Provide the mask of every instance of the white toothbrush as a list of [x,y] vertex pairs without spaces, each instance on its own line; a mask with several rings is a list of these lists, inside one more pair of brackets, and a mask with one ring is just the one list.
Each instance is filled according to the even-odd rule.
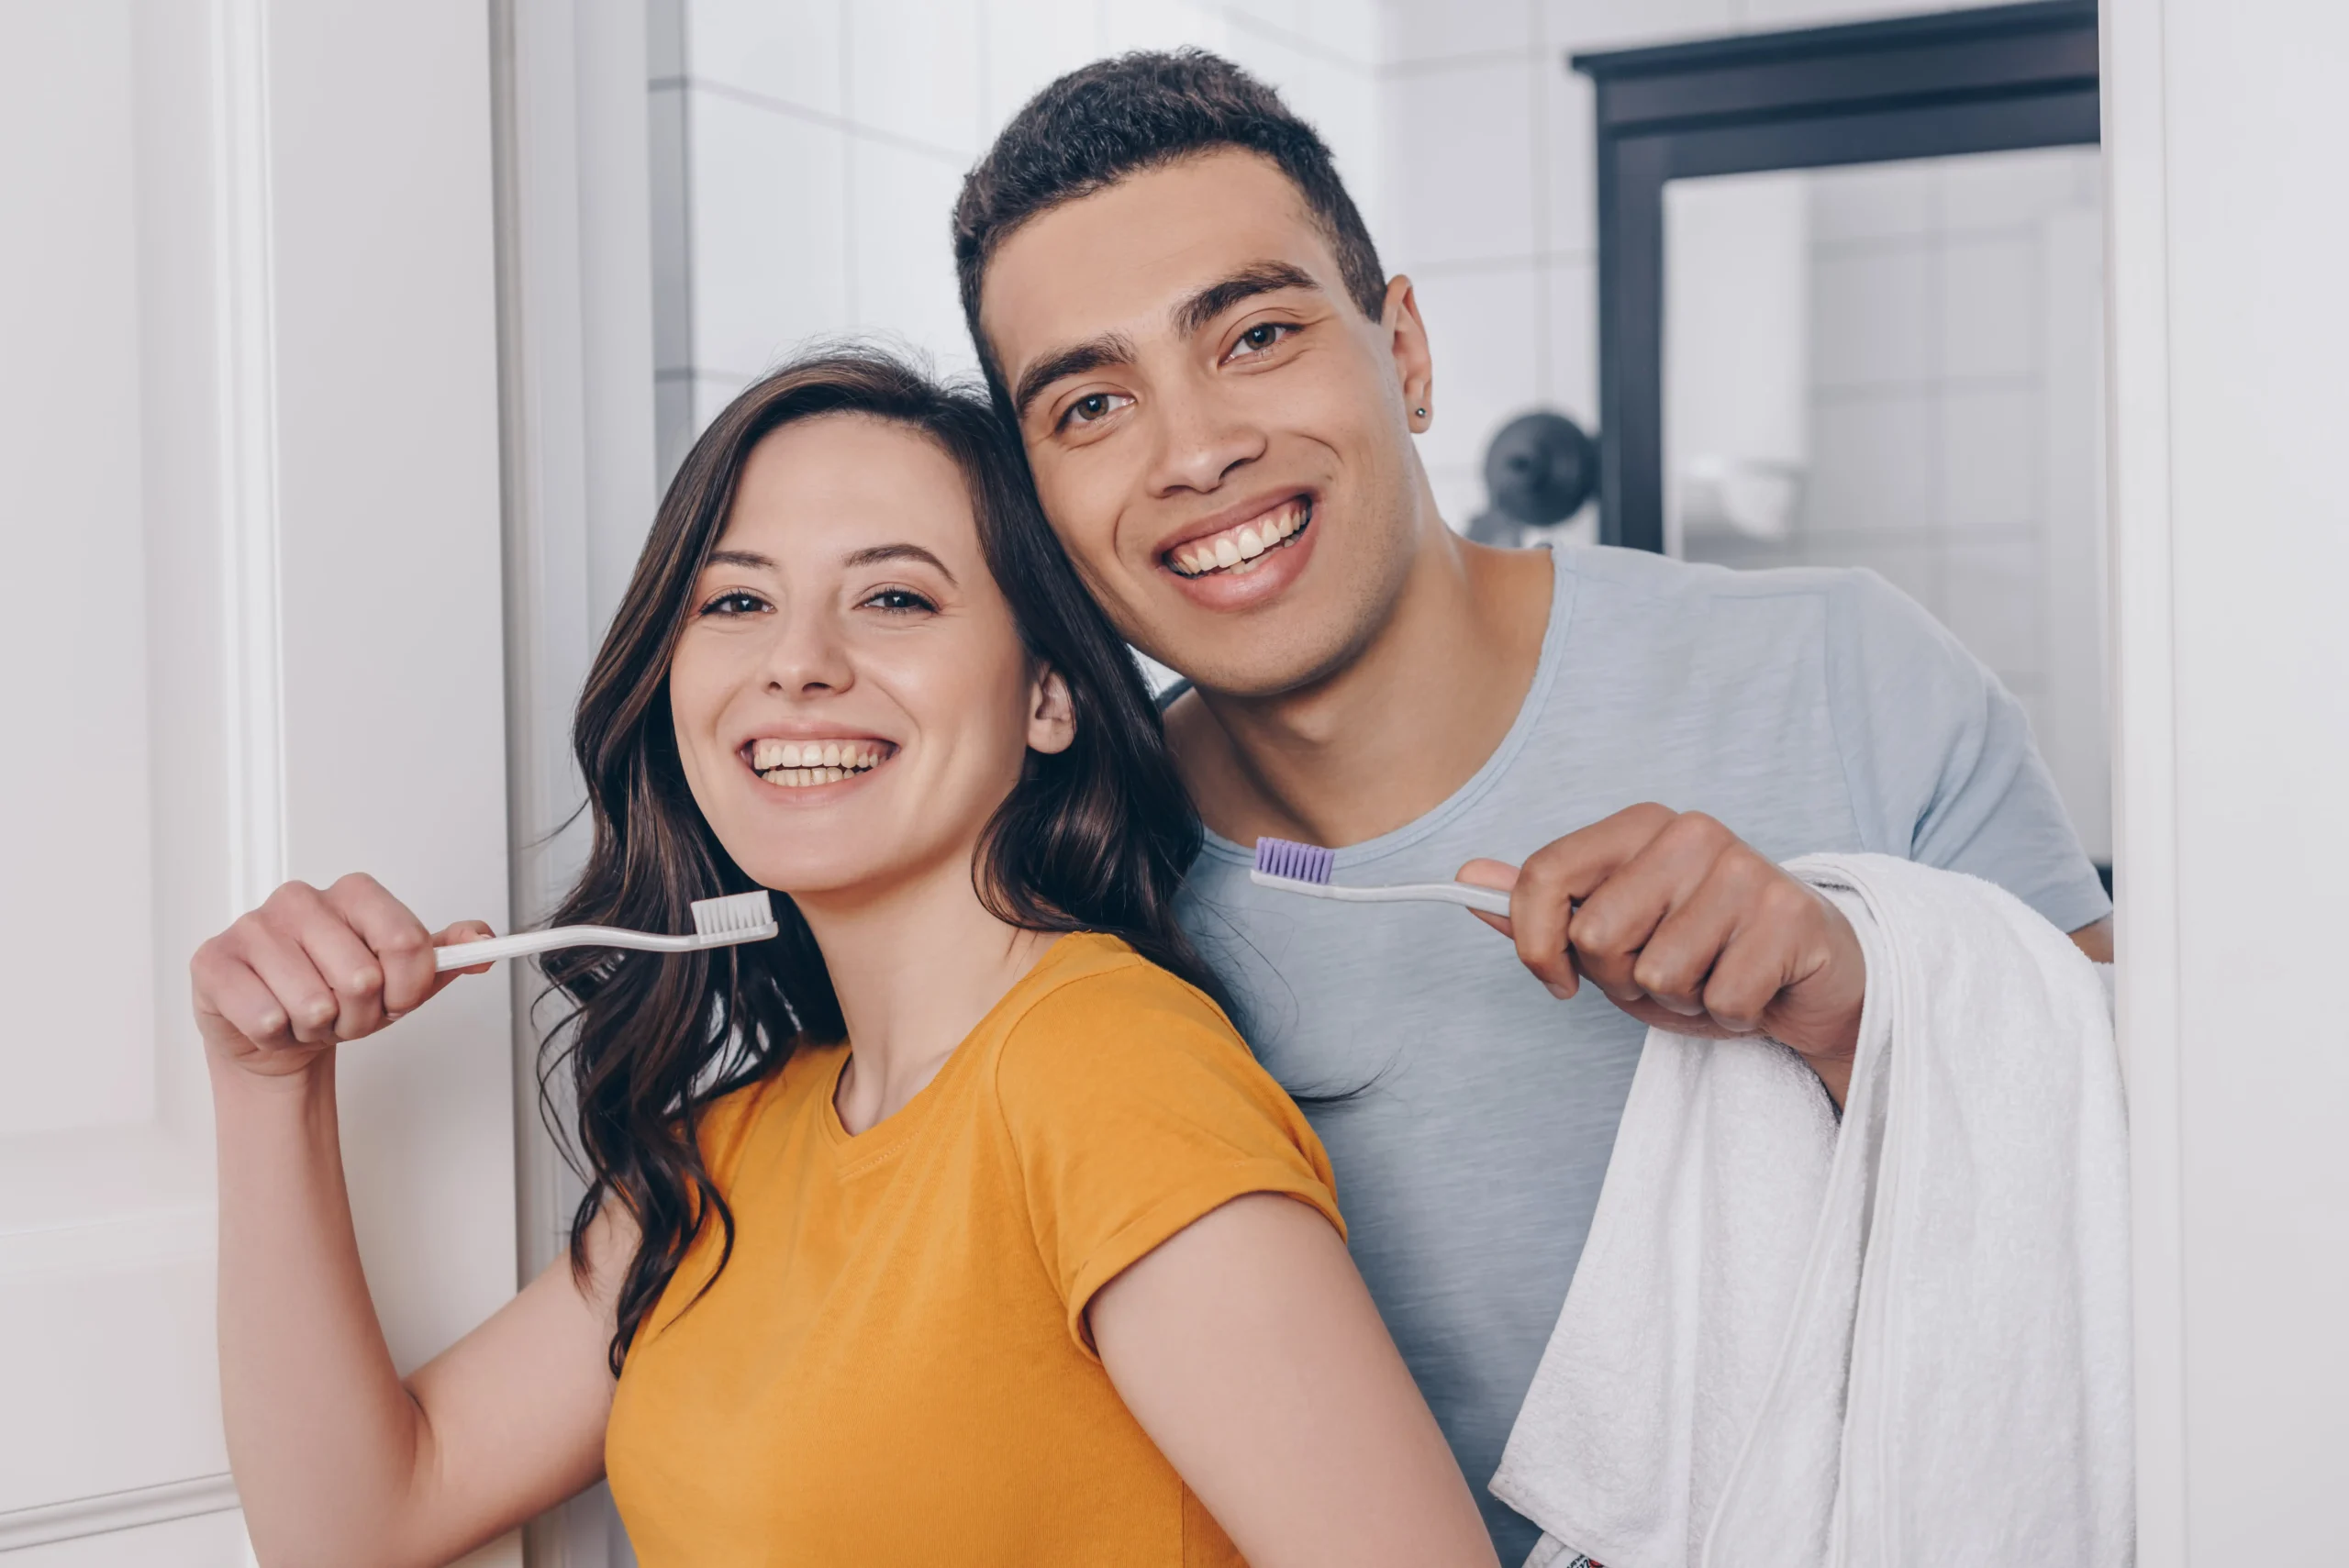
[[1254,884],[1289,893],[1354,903],[1423,902],[1451,904],[1506,917],[1509,914],[1510,895],[1505,891],[1454,882],[1374,886],[1351,886],[1331,884],[1335,852],[1329,849],[1271,838],[1261,838],[1256,841],[1255,862],[1250,875]]
[[663,935],[603,926],[568,926],[449,945],[436,950],[436,973],[570,947],[591,945],[667,952],[692,951],[763,940],[779,933],[768,891],[763,890],[697,901],[690,906],[696,929],[691,935]]

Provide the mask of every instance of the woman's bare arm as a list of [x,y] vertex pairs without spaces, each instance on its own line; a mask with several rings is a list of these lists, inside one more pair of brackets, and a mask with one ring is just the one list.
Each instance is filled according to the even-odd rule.
[[1337,1232],[1319,1212],[1287,1196],[1262,1194],[1237,1199],[1203,1217],[1120,1274],[1095,1296],[1087,1318],[1102,1360],[1126,1405],[1254,1568],[1283,1568],[1341,1562],[1361,1568],[1492,1568],[1497,1560],[1472,1496],[1442,1434],[1394,1345]]
[[584,1289],[561,1260],[505,1307],[404,1384],[396,1373],[362,1273],[340,1155],[334,1089],[335,1042],[358,1038],[429,1000],[450,978],[432,975],[432,940],[406,910],[369,879],[350,878],[325,894],[294,884],[201,950],[191,970],[211,1071],[219,1144],[219,1339],[223,1397],[231,1462],[258,1557],[263,1564],[406,1565],[446,1562],[596,1480],[613,1385],[604,1357],[612,1328],[612,1285],[632,1251],[633,1234],[608,1217],[590,1240],[594,1269]]

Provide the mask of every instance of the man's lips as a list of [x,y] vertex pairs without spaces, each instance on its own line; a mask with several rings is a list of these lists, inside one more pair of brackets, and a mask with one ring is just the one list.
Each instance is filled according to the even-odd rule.
[[1220,526],[1194,531],[1162,550],[1159,557],[1167,569],[1183,578],[1195,579],[1220,573],[1247,573],[1264,555],[1288,545],[1309,526],[1314,512],[1311,497],[1299,494],[1234,520],[1208,519]]

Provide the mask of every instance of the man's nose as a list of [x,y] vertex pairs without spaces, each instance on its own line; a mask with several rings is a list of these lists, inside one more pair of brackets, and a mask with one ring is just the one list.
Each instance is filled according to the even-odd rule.
[[1152,493],[1163,495],[1181,491],[1207,493],[1216,490],[1232,471],[1263,456],[1266,443],[1262,427],[1211,385],[1175,389],[1159,399],[1159,444],[1151,478]]

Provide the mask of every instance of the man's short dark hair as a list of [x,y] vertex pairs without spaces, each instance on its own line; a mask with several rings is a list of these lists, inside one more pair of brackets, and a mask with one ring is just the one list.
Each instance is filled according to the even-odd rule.
[[980,294],[985,270],[1002,243],[1031,218],[1141,172],[1224,148],[1248,150],[1272,161],[1296,187],[1334,250],[1346,295],[1374,321],[1382,317],[1386,281],[1373,242],[1321,138],[1286,106],[1273,89],[1227,60],[1198,50],[1132,52],[1090,64],[1051,83],[1015,115],[963,183],[952,223],[962,303],[974,344],[1000,392],[1000,376],[979,328]]

